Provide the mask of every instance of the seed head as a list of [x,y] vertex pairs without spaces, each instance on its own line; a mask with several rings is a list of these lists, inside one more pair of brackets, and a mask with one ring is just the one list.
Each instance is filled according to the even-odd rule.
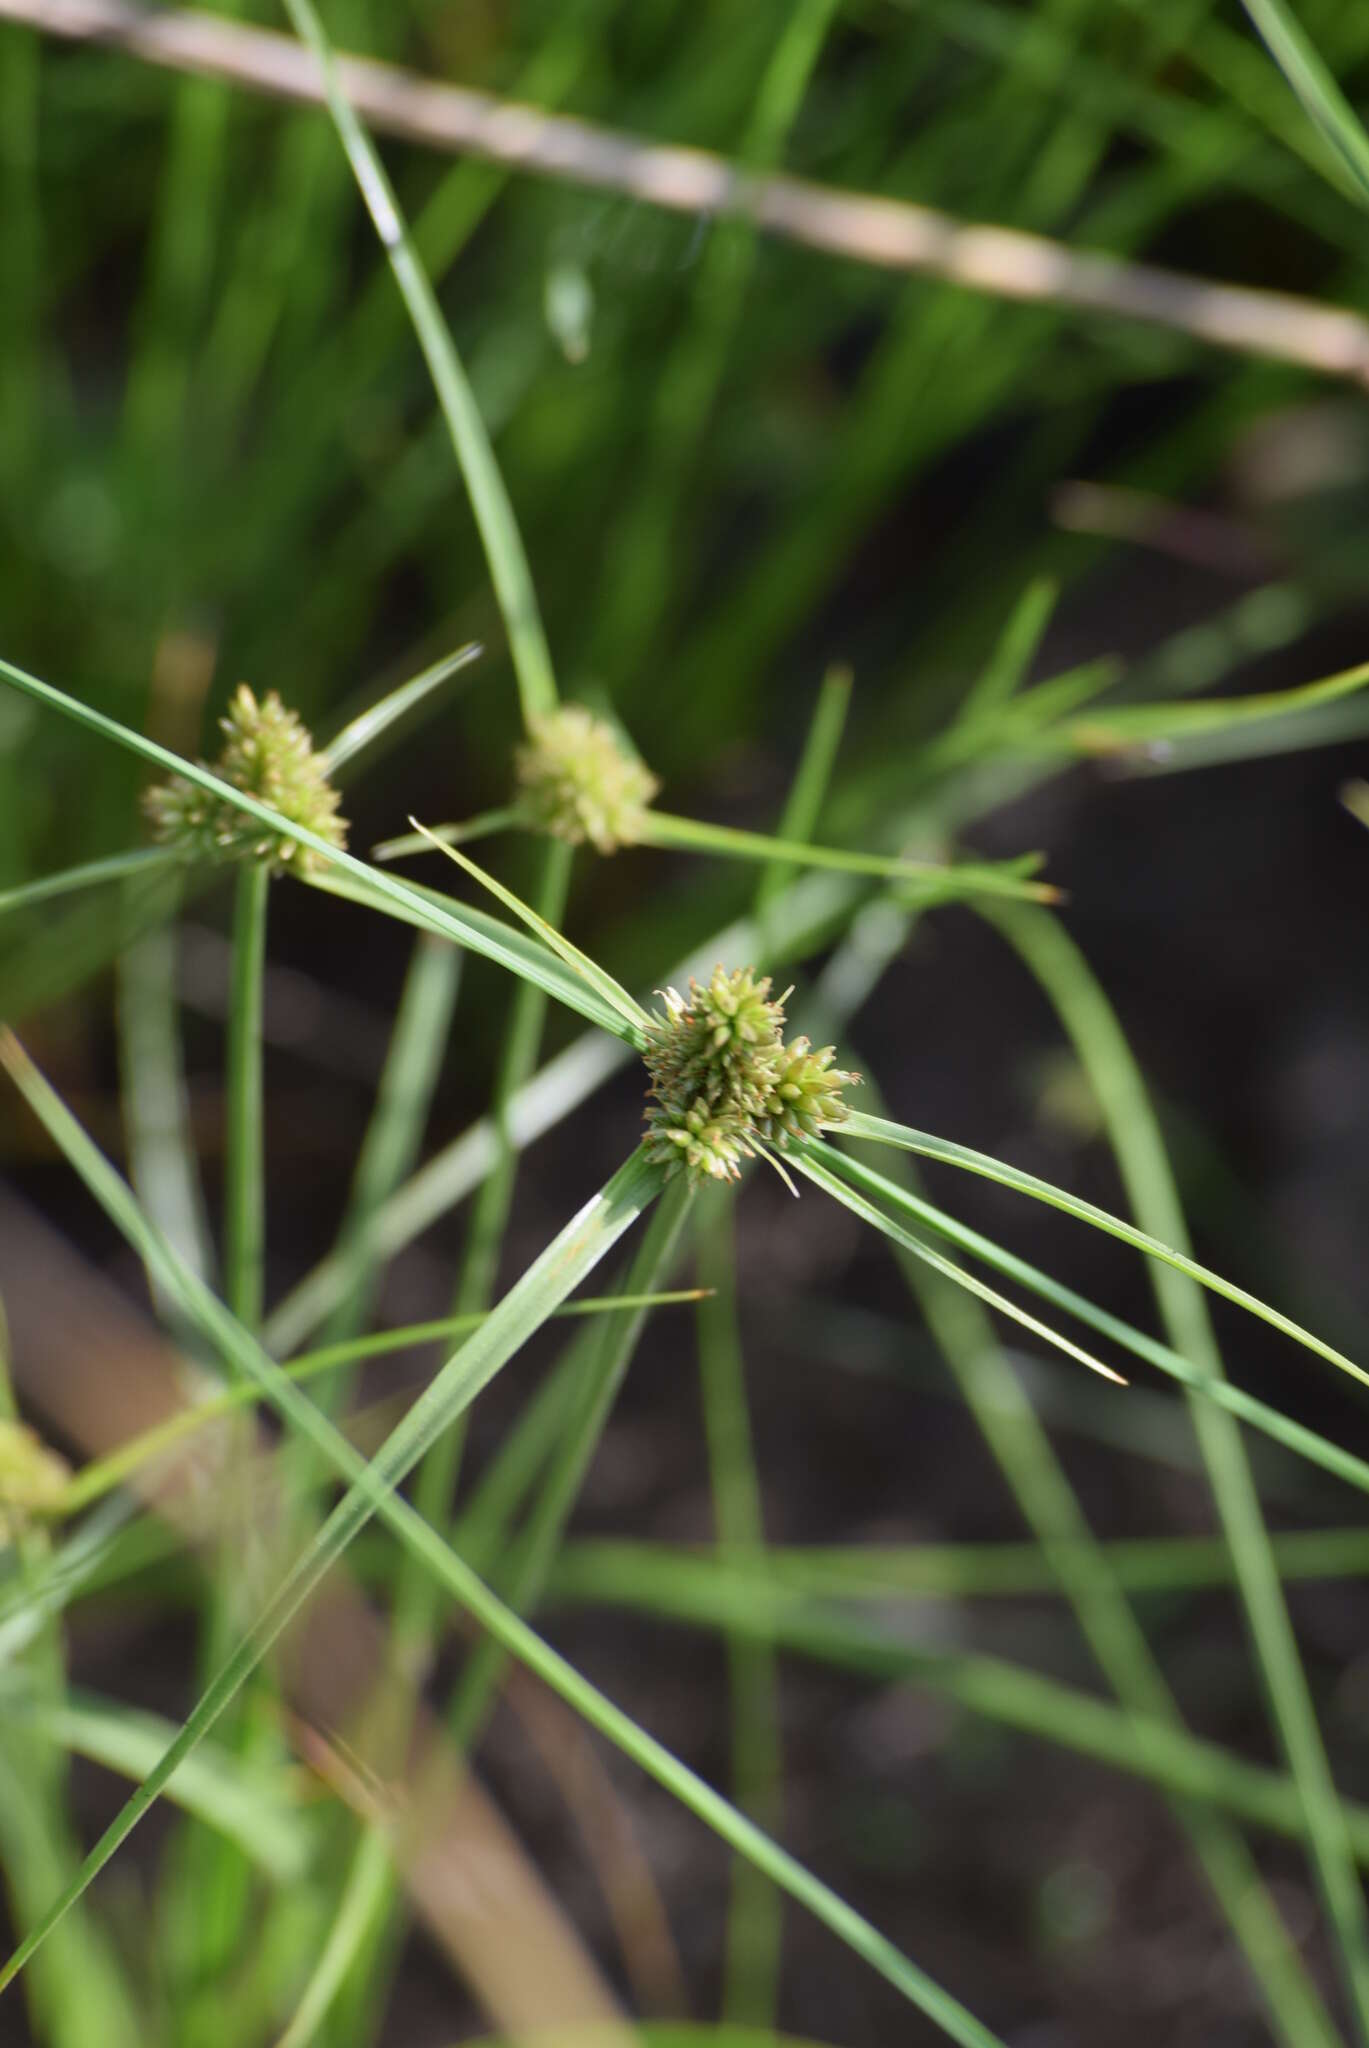
[[806,1037],[784,1044],[784,998],[771,999],[769,977],[757,979],[749,968],[728,972],[718,965],[706,987],[691,981],[688,1000],[672,989],[665,992],[666,1015],[653,1017],[645,1057],[651,1081],[645,1145],[649,1156],[672,1172],[686,1170],[693,1179],[739,1179],[741,1157],[753,1157],[758,1143],[786,1147],[791,1138],[814,1133],[846,1117],[841,1089],[860,1077],[834,1068],[832,1047],[814,1053]]
[[[214,773],[340,849],[346,845],[346,821],[338,815],[339,798],[301,720],[272,690],[259,700],[245,682],[236,690],[221,724],[226,739]],[[320,855],[284,834],[274,832],[181,775],[148,789],[143,802],[157,838],[187,858],[216,862],[253,859],[308,872],[326,865]]]
[[71,1473],[65,1460],[45,1446],[33,1430],[12,1419],[0,1418],[0,1530],[21,1531],[33,1513],[55,1505],[61,1496]]
[[530,723],[528,740],[517,748],[515,758],[521,808],[535,826],[574,845],[588,841],[604,854],[641,839],[645,811],[660,787],[656,777],[625,746],[612,726],[580,705],[566,705]]

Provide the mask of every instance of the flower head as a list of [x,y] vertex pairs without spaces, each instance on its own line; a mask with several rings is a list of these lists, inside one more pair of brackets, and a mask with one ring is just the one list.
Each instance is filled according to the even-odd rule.
[[[338,815],[339,798],[303,724],[273,690],[259,700],[245,682],[236,690],[221,724],[225,741],[215,774],[340,849],[346,844],[346,821]],[[318,854],[283,833],[274,832],[227,802],[179,775],[146,791],[144,804],[157,838],[188,858],[220,862],[251,858],[306,871],[326,865]]]
[[641,838],[645,811],[660,786],[655,775],[626,748],[612,725],[573,703],[530,722],[528,739],[517,748],[515,758],[521,808],[535,826],[572,844],[592,843],[600,853],[610,853]]
[[728,972],[718,965],[706,986],[691,981],[688,1000],[672,989],[665,992],[666,1015],[653,1017],[645,1059],[651,1078],[646,1140],[648,1155],[672,1171],[686,1170],[694,1180],[739,1178],[741,1157],[753,1157],[758,1145],[786,1146],[791,1138],[812,1135],[847,1116],[841,1090],[860,1076],[832,1067],[833,1047],[814,1052],[805,1037],[783,1042],[784,998],[771,999],[769,977],[757,979],[749,968]]
[[57,1504],[71,1475],[66,1461],[45,1446],[33,1430],[12,1419],[0,1418],[0,1529],[22,1530],[31,1514]]

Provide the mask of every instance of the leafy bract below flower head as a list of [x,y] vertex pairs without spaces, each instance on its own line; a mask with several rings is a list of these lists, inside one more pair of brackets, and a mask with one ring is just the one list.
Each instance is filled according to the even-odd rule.
[[517,748],[515,756],[520,808],[535,826],[574,845],[590,842],[602,854],[636,843],[642,836],[645,811],[660,787],[656,776],[626,748],[614,728],[579,705],[565,705],[530,722],[528,739]]
[[[303,724],[273,690],[259,700],[246,683],[239,685],[221,722],[226,740],[214,773],[340,849],[346,845],[346,821],[338,815],[339,798]],[[306,871],[325,866],[321,856],[283,834],[275,833],[182,776],[148,789],[143,800],[157,838],[187,858],[218,862],[254,859]]]
[[691,981],[688,1000],[673,989],[665,991],[666,1013],[652,1018],[645,1058],[651,1080],[645,1144],[649,1156],[672,1172],[684,1170],[695,1180],[739,1178],[741,1160],[765,1145],[786,1146],[790,1139],[842,1122],[848,1113],[841,1091],[861,1077],[833,1067],[833,1047],[814,1051],[806,1036],[783,1041],[784,999],[771,1000],[769,977],[757,979],[749,968],[729,972],[718,965],[706,987]]

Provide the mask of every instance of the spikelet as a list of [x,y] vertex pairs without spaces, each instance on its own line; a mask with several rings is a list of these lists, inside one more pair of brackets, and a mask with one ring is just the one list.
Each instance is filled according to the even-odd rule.
[[[259,701],[246,683],[239,685],[221,722],[226,741],[214,771],[219,777],[340,849],[346,845],[346,821],[338,815],[339,798],[301,720],[272,690]],[[147,790],[143,802],[156,838],[185,858],[216,863],[249,859],[268,861],[274,867],[311,871],[327,865],[319,854],[282,833],[275,832],[179,774]]]

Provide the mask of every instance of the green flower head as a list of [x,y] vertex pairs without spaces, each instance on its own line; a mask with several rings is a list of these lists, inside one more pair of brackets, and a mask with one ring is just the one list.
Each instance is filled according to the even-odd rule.
[[23,1530],[32,1514],[51,1507],[60,1500],[71,1473],[66,1461],[46,1446],[32,1429],[12,1419],[0,1418],[0,1532],[7,1528],[12,1532]]
[[695,1180],[740,1178],[740,1161],[768,1144],[784,1148],[792,1140],[841,1122],[848,1113],[841,1092],[860,1076],[832,1067],[833,1047],[814,1052],[805,1037],[783,1042],[784,998],[771,1000],[769,977],[757,979],[749,968],[728,972],[718,965],[706,987],[691,981],[688,1000],[672,989],[665,992],[666,1015],[653,1017],[645,1059],[651,1079],[645,1143],[649,1156],[672,1172],[687,1171]]
[[[246,683],[239,685],[220,724],[226,739],[215,774],[341,850],[346,845],[346,821],[338,815],[339,800],[305,726],[273,690],[259,701]],[[147,790],[143,802],[157,839],[187,858],[217,863],[246,859],[266,860],[275,867],[311,871],[326,864],[318,854],[283,833],[277,833],[180,775]]]
[[587,841],[604,854],[641,839],[645,812],[660,786],[655,776],[625,746],[613,726],[573,703],[531,722],[527,741],[517,748],[515,757],[520,807],[533,825],[576,846]]

